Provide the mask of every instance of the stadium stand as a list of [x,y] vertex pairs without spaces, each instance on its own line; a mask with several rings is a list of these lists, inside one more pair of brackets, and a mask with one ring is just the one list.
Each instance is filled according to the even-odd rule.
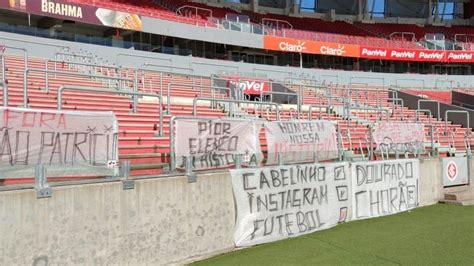
[[[332,22],[297,14],[285,15],[231,9],[228,5],[196,3],[184,0],[95,0],[91,1],[65,0],[49,11],[21,10],[11,7],[23,1],[11,1],[0,7],[0,99],[3,104],[0,117],[0,232],[8,240],[0,242],[0,265],[29,264],[62,264],[179,264],[232,250],[238,247],[255,245],[328,228],[348,221],[388,215],[440,202],[474,204],[474,188],[470,180],[472,169],[474,98],[473,71],[474,29],[464,21],[451,26],[380,23],[362,23],[343,16]],[[250,213],[255,216],[272,204],[272,197],[289,193],[280,218],[251,218],[253,230],[236,229],[243,212],[238,200],[250,204]],[[267,232],[267,222],[287,219],[290,211],[295,213],[298,232]],[[79,115],[80,130],[69,133],[64,116]],[[98,8],[108,11],[118,20],[108,24],[97,18]],[[305,193],[300,207],[288,188],[299,182],[305,186],[292,191]],[[148,27],[129,28],[124,21],[137,15]],[[81,42],[76,34],[108,40],[99,45]],[[310,192],[319,209],[303,212],[304,205]],[[429,49],[442,49],[426,56],[423,60],[414,56]],[[259,223],[263,224],[263,237],[275,233],[272,239],[258,239]],[[96,116],[107,117],[107,122],[88,125]],[[245,144],[259,146],[254,150],[239,151]],[[275,128],[288,135],[288,139],[279,140]],[[75,11],[86,7],[93,11],[79,16]],[[266,45],[267,37],[276,39],[274,49]],[[376,47],[365,57],[360,56],[365,47]],[[220,150],[234,139],[236,147]],[[433,34],[442,34],[442,46],[437,41]],[[249,26],[232,29],[232,22]],[[185,154],[178,154],[178,145],[185,146]],[[252,192],[263,188],[269,190],[261,195]],[[18,242],[11,241],[15,234],[22,235]],[[402,56],[390,59],[390,51]],[[17,228],[25,223],[25,235]],[[371,191],[360,187],[378,185]],[[365,200],[358,199],[365,193],[371,195]],[[258,210],[251,210],[254,198]],[[293,225],[286,220],[287,231]],[[63,15],[74,12],[78,17]],[[316,69],[323,64],[329,69]],[[294,159],[309,154],[304,160]],[[166,24],[171,27],[154,29]],[[137,49],[142,45],[152,49]],[[59,121],[54,129],[51,122]]]

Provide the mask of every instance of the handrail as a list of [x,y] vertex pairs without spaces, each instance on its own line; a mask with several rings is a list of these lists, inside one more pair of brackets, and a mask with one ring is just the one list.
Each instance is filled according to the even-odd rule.
[[405,117],[404,112],[404,100],[400,98],[390,98],[386,100],[392,101],[395,105],[395,101],[396,103],[400,102],[401,104],[401,120],[403,121]]
[[[120,63],[120,57],[131,57],[136,58],[149,59],[161,61],[168,61],[171,65],[172,60],[170,59],[157,58],[155,57],[147,56],[132,54],[120,53],[116,55],[116,62],[115,62],[118,67],[122,67],[122,65]],[[170,67],[171,69],[171,66]]]
[[377,77],[363,76],[351,76],[349,80],[349,84],[350,84],[354,83],[351,81],[354,79],[360,79],[377,80],[381,80],[382,82],[382,87],[385,87],[385,78],[381,77]]
[[417,114],[422,113],[429,113],[429,123],[432,124],[432,113],[430,109],[419,109],[415,110],[415,122],[418,122],[419,121],[418,117],[419,115]]
[[199,10],[208,11],[210,13],[210,17],[212,20],[213,16],[213,11],[210,9],[199,7],[197,7],[189,5],[185,5],[178,8],[177,7],[176,13],[179,15],[183,16],[185,15],[181,14],[181,9],[185,8],[189,8],[194,9],[196,10],[195,14],[197,19],[198,11]]
[[[145,71],[151,71],[158,72],[160,75],[160,93],[162,96],[163,86],[163,76],[164,74],[168,74],[186,76],[193,78],[193,84],[194,82],[194,78],[196,78],[196,77],[201,79],[201,86],[202,84],[202,78],[210,78],[208,77],[194,74],[194,69],[192,68],[184,68],[180,67],[164,66],[155,64],[145,63],[140,66],[142,67],[136,69],[136,71],[142,71],[142,75],[146,75]],[[147,69],[143,68],[148,66],[153,67],[167,67],[176,69],[191,70],[192,74],[187,74],[179,73],[168,71],[160,71],[149,69]]]
[[[273,100],[272,94],[273,95],[281,95],[292,96],[296,96],[297,105],[297,109],[298,117],[301,112],[301,107],[302,103],[300,101],[300,94],[299,94],[296,92],[281,92],[271,91],[263,92],[263,90],[260,94],[260,98],[262,102],[263,100],[263,96],[266,95],[270,95]],[[288,100],[288,97],[287,98]]]
[[218,102],[229,103],[238,103],[247,104],[260,105],[275,106],[276,110],[277,120],[280,120],[281,104],[274,103],[270,102],[268,103],[264,102],[250,101],[239,100],[229,99],[221,99],[209,98],[201,97],[197,97],[193,99],[193,116],[197,116],[197,102],[200,101],[206,101],[220,103]]
[[[159,67],[177,69],[188,70],[192,72],[190,73],[194,73],[194,69],[192,68],[179,67],[173,66],[165,66],[156,64],[144,63],[142,64],[142,68],[139,69],[144,70],[148,70],[146,69],[142,69],[144,67],[150,66],[151,67]],[[167,73],[177,74],[186,75],[198,76],[194,74],[186,74],[171,72],[171,71]],[[201,77],[203,76],[199,76],[200,78]]]
[[449,131],[447,131],[448,123],[448,117],[449,113],[461,113],[466,114],[466,127],[468,130],[471,129],[470,126],[470,116],[468,111],[458,110],[446,110],[445,115],[445,133]]
[[[3,45],[1,46],[7,49],[22,51],[23,53],[24,68],[28,68],[28,50],[24,48],[15,47],[13,46]],[[7,39],[9,38],[1,37],[0,38],[1,39]]]
[[47,67],[49,63],[54,63],[55,69],[56,71],[56,63],[65,63],[69,65],[73,65],[88,66],[102,68],[108,68],[116,70],[120,69],[119,67],[111,65],[103,65],[92,63],[74,62],[70,62],[62,60],[60,60],[46,59],[46,65]]
[[[164,133],[163,128],[163,110],[162,112],[163,100],[160,95],[154,94],[127,91],[115,90],[97,89],[89,87],[73,86],[62,86],[58,89],[57,96],[57,109],[60,110],[62,109],[62,95],[64,91],[82,91],[102,93],[125,95],[139,96],[154,97],[158,98],[159,102],[159,107],[158,105],[159,113],[159,136],[163,136]],[[136,112],[136,105],[133,106],[133,111]]]
[[[373,111],[386,113],[386,121],[389,121],[389,110],[384,108],[378,108],[366,107],[362,107],[350,106],[349,110],[356,110]],[[350,111],[346,114],[348,114],[348,118],[349,122],[351,120],[351,116]],[[346,106],[343,107],[346,108]],[[380,119],[381,121],[381,116]]]
[[6,82],[2,81],[0,81],[0,85],[2,86],[3,90],[3,106],[6,107],[8,106],[8,84]]
[[334,106],[330,105],[318,105],[314,104],[309,106],[309,119],[307,120],[312,120],[312,109],[319,109],[319,113],[321,118],[321,112],[322,108],[326,108],[326,113],[328,113],[328,114],[333,110]]
[[418,116],[420,112],[425,113],[429,113],[429,122],[428,126],[430,127],[430,139],[432,152],[434,152],[434,127],[432,121],[432,114],[431,110],[427,109],[418,109],[416,110],[415,111],[415,122],[419,122]]
[[286,20],[282,20],[270,18],[263,18],[261,21],[262,25],[265,26],[269,26],[264,24],[266,21],[273,21],[277,22],[277,30],[278,28],[278,23],[281,22],[288,24],[290,26],[289,30],[293,29],[293,25],[287,21]]
[[419,99],[417,105],[417,110],[418,110],[422,109],[419,107],[421,107],[421,103],[426,102],[437,103],[437,120],[440,120],[441,119],[440,108],[440,102],[438,101],[433,100]]
[[[118,67],[109,65],[101,65],[93,63],[72,62],[67,61],[59,60],[46,59],[45,66],[45,70],[49,70],[49,63],[54,63],[54,71],[58,71],[57,68],[57,63],[64,63],[70,65],[87,66],[93,68],[105,68],[114,70],[118,71],[119,69]],[[46,78],[47,80],[49,76],[47,72],[46,74]]]
[[[23,91],[23,107],[26,108],[29,106],[27,105],[28,99],[28,78],[29,72],[35,72],[48,74],[48,73],[52,74],[56,74],[70,76],[83,77],[98,78],[112,80],[133,82],[134,83],[134,87],[135,89],[137,85],[134,80],[129,79],[125,78],[105,76],[101,75],[95,75],[85,74],[74,72],[55,71],[51,70],[37,69],[31,69],[27,68],[24,70]],[[49,84],[48,75],[46,75],[45,83],[46,91],[49,92]]]
[[58,60],[58,56],[61,55],[77,58],[91,59],[89,60],[94,61],[95,57],[86,55],[81,55],[73,53],[57,52],[54,55],[54,59],[57,60]]
[[203,93],[203,89],[207,88],[211,90],[211,91],[216,90],[225,90],[229,92],[229,96],[231,95],[231,91],[230,88],[214,86],[198,85],[191,85],[179,83],[169,83],[167,86],[167,92],[166,96],[167,102],[167,114],[170,114],[171,110],[171,86],[188,88],[190,87],[195,88],[199,88],[200,90],[200,97],[202,97]]
[[6,73],[5,60],[5,56],[2,54],[0,54],[2,68],[1,71],[2,77],[1,81],[5,83],[6,81]]
[[[56,44],[47,43],[34,41],[21,39],[21,40],[14,38],[12,38],[1,36],[0,39],[13,41],[23,43],[29,43],[39,45],[50,46],[60,48],[66,48],[67,50],[71,50],[71,47],[67,46],[60,45]],[[15,48],[17,47],[9,47],[11,48]],[[17,48],[19,49],[24,49],[22,48]]]
[[425,87],[425,80],[423,79],[409,78],[406,78],[402,79],[396,79],[395,82],[395,86],[401,89],[405,88],[406,89],[415,88],[413,89],[418,89],[421,87],[417,87],[411,86],[413,87],[407,86],[403,86],[399,85],[399,81],[407,81],[411,83],[414,82],[420,82],[421,80],[422,85],[422,89],[426,88]]

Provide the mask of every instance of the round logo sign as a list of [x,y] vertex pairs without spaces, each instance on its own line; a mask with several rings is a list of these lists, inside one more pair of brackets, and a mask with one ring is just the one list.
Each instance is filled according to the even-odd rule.
[[446,168],[446,174],[448,178],[450,181],[454,181],[457,178],[458,174],[458,168],[455,162],[453,161],[449,161]]

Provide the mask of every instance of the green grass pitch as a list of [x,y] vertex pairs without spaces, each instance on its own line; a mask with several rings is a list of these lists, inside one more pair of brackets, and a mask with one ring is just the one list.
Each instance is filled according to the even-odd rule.
[[387,265],[474,265],[474,206],[467,207],[440,204],[413,210],[409,212],[384,217],[346,223],[333,228],[294,238],[244,249],[219,256],[196,263],[198,265],[352,265],[356,264]]

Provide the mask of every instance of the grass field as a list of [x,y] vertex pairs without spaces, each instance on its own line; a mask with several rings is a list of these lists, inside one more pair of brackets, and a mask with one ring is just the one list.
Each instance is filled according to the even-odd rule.
[[474,265],[474,206],[467,207],[440,204],[395,215],[360,221],[351,222],[326,230],[294,238],[241,250],[196,263],[198,265],[328,265],[357,264],[388,265],[392,264],[415,265]]

